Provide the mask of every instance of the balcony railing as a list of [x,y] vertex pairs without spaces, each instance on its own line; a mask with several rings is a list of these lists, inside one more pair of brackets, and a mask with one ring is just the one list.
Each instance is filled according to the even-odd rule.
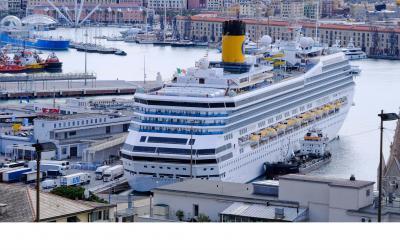
[[139,132],[144,132],[161,133],[166,133],[177,134],[181,134],[204,135],[212,135],[223,134],[223,131],[212,131],[206,132],[188,131],[176,131],[168,130],[144,129],[139,129]]
[[199,114],[189,113],[185,113],[179,112],[181,113],[175,112],[153,112],[147,111],[135,110],[139,113],[142,113],[152,115],[163,115],[174,116],[178,116],[197,117],[228,117],[228,115],[227,113],[215,114]]

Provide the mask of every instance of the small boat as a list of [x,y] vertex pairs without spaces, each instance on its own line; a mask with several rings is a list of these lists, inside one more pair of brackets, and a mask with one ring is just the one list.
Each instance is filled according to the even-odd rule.
[[109,41],[124,41],[124,37],[120,36],[114,36],[112,37],[106,37],[106,40]]
[[359,66],[355,65],[351,65],[350,72],[351,74],[356,76],[360,74],[361,72],[361,70]]
[[328,138],[323,136],[321,130],[311,129],[306,134],[303,140],[300,141],[301,148],[291,157],[287,160],[282,162],[278,162],[270,163],[268,162],[264,163],[264,167],[266,179],[274,179],[281,175],[296,173],[306,174],[317,169],[323,165],[327,164],[331,159],[331,153],[327,149]]
[[53,51],[47,58],[44,63],[45,65],[46,70],[51,71],[60,71],[62,67],[62,63],[59,59],[55,54]]
[[116,55],[125,56],[128,54],[124,51],[122,50],[118,50],[114,53]]
[[171,43],[171,47],[194,47],[195,45],[196,44],[188,40],[180,40],[182,41],[173,42]]

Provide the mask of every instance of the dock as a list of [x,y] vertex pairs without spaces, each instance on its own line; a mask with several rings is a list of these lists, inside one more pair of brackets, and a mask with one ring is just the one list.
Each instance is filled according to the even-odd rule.
[[95,74],[71,73],[64,73],[48,74],[45,73],[41,74],[24,74],[12,75],[8,74],[0,75],[0,100],[5,100],[27,98],[34,99],[32,98],[75,97],[109,95],[119,95],[134,94],[138,88],[142,88],[145,92],[155,90],[161,87],[161,84],[154,81],[136,81],[114,80],[97,80]]

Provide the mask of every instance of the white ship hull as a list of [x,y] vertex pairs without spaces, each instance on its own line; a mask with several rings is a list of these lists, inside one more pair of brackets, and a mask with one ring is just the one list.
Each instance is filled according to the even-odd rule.
[[[265,174],[264,165],[265,162],[273,162],[282,161],[288,156],[288,152],[299,148],[299,141],[302,139],[309,129],[314,128],[321,129],[326,136],[331,140],[336,138],[339,131],[343,124],[351,105],[353,98],[353,89],[348,91],[347,99],[350,101],[336,113],[326,118],[295,130],[294,132],[279,136],[275,141],[266,144],[255,150],[251,150],[246,154],[238,155],[228,162],[221,170],[227,174],[223,177],[212,177],[208,178],[230,182],[247,183]],[[129,184],[135,191],[146,192],[158,187],[180,181],[183,179],[173,178],[157,177],[142,175],[132,175],[131,171],[127,171],[125,175],[128,179]],[[129,170],[129,166],[124,168]]]

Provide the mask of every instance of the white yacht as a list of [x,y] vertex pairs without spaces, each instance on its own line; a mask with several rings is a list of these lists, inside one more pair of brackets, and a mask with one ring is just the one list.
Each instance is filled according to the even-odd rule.
[[[148,191],[156,187],[189,178],[215,179],[224,181],[245,183],[251,181],[264,173],[263,163],[279,161],[286,157],[289,146],[292,150],[300,147],[299,142],[310,128],[320,129],[329,138],[335,138],[345,119],[353,100],[354,84],[348,60],[342,52],[327,55],[323,47],[313,47],[309,39],[304,38],[280,44],[281,53],[275,53],[269,57],[258,60],[254,57],[244,57],[242,46],[245,39],[243,23],[237,19],[223,23],[222,62],[209,62],[206,57],[198,61],[194,67],[175,74],[173,80],[165,84],[163,88],[154,92],[138,91],[134,97],[136,108],[135,117],[132,121],[129,134],[121,151],[121,156],[128,180],[133,189],[139,191]],[[325,112],[329,108],[333,112]]]
[[367,57],[366,53],[360,48],[359,47],[355,47],[354,43],[352,39],[351,38],[347,46],[348,47],[342,48],[342,50],[343,52],[349,60],[353,60],[366,59]]

